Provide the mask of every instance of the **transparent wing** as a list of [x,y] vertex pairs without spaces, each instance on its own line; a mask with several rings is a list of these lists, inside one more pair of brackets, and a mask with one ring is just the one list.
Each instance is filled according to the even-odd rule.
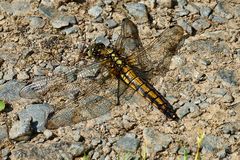
[[20,95],[25,98],[40,98],[50,104],[55,108],[55,112],[53,116],[49,119],[47,127],[52,128],[56,128],[76,123],[85,120],[92,119],[107,113],[112,109],[113,105],[116,101],[115,95],[113,93],[116,89],[113,83],[116,83],[116,81],[108,80],[107,85],[102,83],[100,76],[97,74],[100,69],[99,62],[80,69],[73,69],[67,73],[63,76],[56,76],[47,78],[43,78],[39,80],[35,81],[30,84],[26,86],[21,90]]
[[149,65],[146,64],[150,64],[150,62],[151,62],[147,56],[147,54],[141,54],[141,56],[137,53],[139,53],[144,50],[140,39],[139,34],[137,27],[132,21],[127,18],[126,18],[122,20],[121,31],[121,33],[117,41],[116,40],[115,48],[118,50],[122,51],[124,55],[122,55],[130,58],[130,63],[136,67],[142,70],[147,70],[149,69]]
[[119,50],[123,50],[124,54],[130,58],[131,63],[132,64],[143,71],[156,70],[158,70],[164,73],[168,70],[170,62],[171,59],[179,45],[181,40],[183,39],[184,30],[179,26],[175,26],[171,28],[165,30],[160,36],[156,38],[148,45],[144,48],[140,40],[137,27],[132,21],[126,18],[124,18],[122,23],[121,34],[118,39],[116,43],[116,48]]

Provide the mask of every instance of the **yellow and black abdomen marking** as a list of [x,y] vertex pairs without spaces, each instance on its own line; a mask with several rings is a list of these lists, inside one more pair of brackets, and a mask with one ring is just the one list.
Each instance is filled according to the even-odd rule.
[[172,107],[167,101],[151,84],[144,80],[140,77],[136,75],[132,69],[127,65],[126,65],[122,67],[121,79],[128,85],[144,97],[151,103],[160,110],[168,117],[173,119],[177,119],[177,117]]

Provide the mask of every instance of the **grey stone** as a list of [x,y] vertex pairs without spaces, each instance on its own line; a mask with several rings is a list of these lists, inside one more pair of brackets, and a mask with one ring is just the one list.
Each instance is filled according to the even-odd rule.
[[92,159],[95,160],[100,159],[100,153],[96,151],[93,153]]
[[45,129],[43,133],[46,139],[50,139],[53,135],[52,131],[47,129],[46,130]]
[[198,31],[206,29],[210,27],[210,24],[207,20],[203,19],[199,19],[195,21],[194,21],[192,25],[194,29],[196,29]]
[[[146,128],[143,130],[143,134],[144,142],[146,145],[148,154],[151,154],[156,153],[165,149],[168,148],[169,144],[173,141],[172,140],[171,136],[167,134],[161,133],[158,131],[151,128]],[[152,152],[154,153],[151,153]]]
[[45,22],[41,17],[31,16],[30,18],[29,16],[30,22],[30,27],[33,28],[43,28],[45,24]]
[[5,125],[1,126],[0,127],[0,141],[1,141],[8,137],[7,128],[7,126]]
[[173,56],[171,60],[170,69],[173,70],[186,64],[186,59],[182,56],[178,55],[174,55],[176,56]]
[[185,8],[183,7],[187,5],[187,0],[177,0],[177,1],[179,8]]
[[35,65],[32,67],[33,73],[35,76],[43,76],[44,75],[44,71],[41,69],[42,68],[36,65]]
[[211,64],[211,61],[210,61],[206,59],[202,59],[199,61],[201,65],[202,64],[205,66],[207,66]]
[[28,73],[24,71],[20,71],[17,75],[17,79],[20,80],[26,80],[30,78],[28,74],[26,74]]
[[53,8],[46,6],[42,4],[40,4],[38,8],[39,12],[40,12],[47,17],[50,18],[54,17],[55,13],[56,15],[56,10],[53,9]]
[[140,142],[140,140],[136,138],[137,137],[133,134],[126,134],[125,136],[121,138],[117,141],[116,145],[120,151],[121,150],[132,152],[136,152],[139,146]]
[[66,151],[69,149],[70,145],[70,143],[62,142],[61,141],[59,142],[49,143],[45,145],[41,145],[25,143],[20,143],[17,145],[15,147],[12,151],[11,149],[11,159],[36,159],[34,160],[42,159],[46,159],[53,160],[51,159],[58,160],[72,160],[73,158],[73,156],[69,153]]
[[189,11],[185,9],[180,9],[182,10],[178,10],[176,13],[176,15],[181,17],[186,16],[190,13]]
[[178,150],[178,154],[183,155],[186,153],[189,154],[190,152],[190,150],[188,148],[182,147]]
[[203,102],[199,104],[199,107],[202,108],[206,108],[210,106],[211,105],[207,102]]
[[207,17],[211,14],[212,10],[211,8],[207,6],[202,6],[204,7],[200,7],[200,13],[202,17]]
[[194,33],[193,32],[192,27],[185,21],[186,20],[180,19],[177,21],[178,25],[179,25],[186,31],[190,34]]
[[208,53],[209,54],[220,53],[224,52],[225,49],[226,51],[226,47],[223,43],[222,45],[219,43],[216,44],[216,41],[211,39],[206,39],[202,40],[197,40],[190,43],[188,47],[189,47],[189,51],[197,52],[199,54],[204,54]]
[[26,15],[31,11],[30,3],[24,0],[19,0],[21,1],[13,1],[12,4],[13,15],[21,16]]
[[226,157],[227,154],[225,149],[222,150],[218,152],[217,153],[218,158],[222,159]]
[[1,1],[3,2],[0,2],[0,10],[6,12],[8,14],[12,14],[13,13],[11,3],[5,1]]
[[3,77],[4,80],[9,81],[7,80],[12,80],[16,74],[16,71],[11,67],[9,67],[6,71]]
[[223,88],[212,88],[210,92],[213,96],[218,97],[223,97],[227,92],[227,90]]
[[27,106],[26,105],[26,109],[24,109],[18,113],[20,120],[21,121],[25,121],[23,120],[31,118],[32,120],[32,126],[33,130],[38,132],[42,132],[46,129],[45,126],[47,122],[48,116],[48,115],[54,111],[54,109],[50,106],[47,104],[32,104]]
[[232,103],[234,100],[233,96],[229,94],[228,94],[224,95],[225,96],[221,99],[222,101],[223,102],[228,103]]
[[106,20],[105,25],[109,28],[111,29],[116,27],[118,25],[115,20],[111,19],[107,19],[109,20]]
[[26,120],[18,121],[14,122],[11,129],[9,131],[9,138],[17,141],[25,141],[29,140],[32,133],[31,128],[31,119],[24,119]]
[[193,71],[192,78],[194,83],[200,83],[198,82],[202,81],[206,80],[206,75],[194,69]]
[[93,138],[95,139],[92,139],[91,144],[95,147],[99,144],[101,143],[101,139],[97,138]]
[[84,145],[81,143],[74,143],[73,145],[72,143],[68,150],[69,154],[70,153],[75,157],[77,157],[83,154],[84,154],[85,150]]
[[173,1],[171,0],[160,0],[162,1],[158,1],[160,7],[163,8],[170,8],[168,9],[173,8]]
[[79,27],[76,25],[73,26],[65,29],[62,31],[67,34],[65,35],[69,35],[70,34],[79,32]]
[[1,150],[2,156],[2,157],[6,157],[7,158],[10,154],[11,153],[9,149],[8,148],[4,148]]
[[230,134],[231,135],[235,133],[236,131],[236,129],[232,123],[226,123],[222,125],[221,128],[222,132],[225,134]]
[[148,14],[147,9],[145,5],[141,3],[128,3],[123,5],[125,6],[125,7],[129,14],[133,16],[139,23],[144,23],[148,22]]
[[97,43],[102,43],[106,46],[109,46],[110,44],[110,43],[109,39],[104,36],[98,36],[95,41]]
[[218,15],[210,15],[209,17],[213,22],[221,24],[225,23],[228,21],[226,19]]
[[77,23],[75,16],[59,15],[60,16],[55,16],[52,20],[51,18],[51,23],[54,28],[60,28],[65,27],[71,25],[73,25]]
[[73,140],[77,142],[81,140],[82,136],[80,135],[80,131],[79,130],[73,131],[73,136],[72,134]]
[[102,9],[100,6],[95,6],[91,7],[88,11],[88,14],[96,18],[100,16],[101,15],[103,10]]
[[221,149],[225,148],[227,144],[225,143],[223,138],[218,136],[210,135],[206,135],[203,141],[202,145],[203,149],[203,153],[215,152],[216,151],[220,149]]
[[24,87],[24,83],[20,83],[16,81],[9,81],[4,84],[0,86],[0,99],[6,101],[10,102],[13,101],[20,99],[20,95],[19,94],[20,90]]
[[185,5],[185,9],[189,10],[192,14],[196,14],[199,13],[199,7],[192,3],[188,3],[186,7]]
[[229,19],[233,17],[232,16],[229,12],[228,14],[227,8],[229,7],[227,7],[225,2],[221,1],[218,1],[217,5],[216,5],[215,9],[214,9],[217,14],[218,15],[225,18]]
[[187,102],[188,103],[185,103],[182,107],[177,110],[176,114],[177,114],[179,118],[183,118],[184,116],[191,112],[193,112],[199,109],[199,108],[196,104]]
[[113,0],[104,0],[103,2],[108,5],[112,4],[113,2]]
[[235,71],[233,70],[222,69],[218,71],[218,74],[219,78],[225,82],[230,85],[236,86],[237,84],[236,76],[235,75]]

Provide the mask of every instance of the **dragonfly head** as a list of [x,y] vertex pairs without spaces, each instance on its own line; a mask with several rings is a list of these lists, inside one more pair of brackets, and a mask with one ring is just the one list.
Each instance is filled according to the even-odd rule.
[[112,49],[107,47],[102,43],[96,43],[92,45],[88,48],[88,56],[91,57],[92,57],[98,60],[103,60],[108,58],[109,56],[113,51]]

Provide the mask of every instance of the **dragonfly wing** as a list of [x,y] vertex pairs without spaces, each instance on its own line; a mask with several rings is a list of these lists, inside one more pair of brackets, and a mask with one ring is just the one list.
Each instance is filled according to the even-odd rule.
[[140,39],[139,34],[137,27],[132,21],[127,18],[126,18],[122,20],[121,33],[115,45],[115,48],[123,52],[124,55],[122,56],[125,56],[129,58],[129,63],[142,70],[148,70],[150,69],[148,64],[151,64],[149,59],[146,54],[143,54],[140,56],[137,54],[144,50]]
[[66,104],[66,107],[53,115],[49,120],[47,124],[47,128],[52,129],[54,129],[72,124],[75,124],[80,122],[83,121],[91,119],[96,118],[109,112],[112,108],[112,103],[109,99],[105,98],[102,96],[92,95],[92,96],[85,98],[78,102],[73,104]]
[[124,18],[122,23],[121,34],[118,39],[116,43],[116,48],[122,50],[124,50],[124,54],[129,58],[130,64],[133,64],[133,67],[139,68],[141,71],[160,70],[164,73],[168,70],[171,59],[179,45],[181,40],[183,39],[184,30],[179,26],[177,25],[171,28],[167,29],[158,37],[154,40],[148,45],[144,48],[140,40],[137,27],[132,21],[126,18]]
[[165,30],[161,35],[154,40],[147,46],[143,52],[138,53],[138,56],[142,57],[140,56],[147,54],[152,63],[151,64],[155,66],[151,67],[155,70],[160,71],[159,73],[160,73],[163,75],[168,71],[169,67],[172,57],[180,46],[181,43],[179,43],[183,40],[184,36],[184,32],[183,28],[177,25],[173,27]]

